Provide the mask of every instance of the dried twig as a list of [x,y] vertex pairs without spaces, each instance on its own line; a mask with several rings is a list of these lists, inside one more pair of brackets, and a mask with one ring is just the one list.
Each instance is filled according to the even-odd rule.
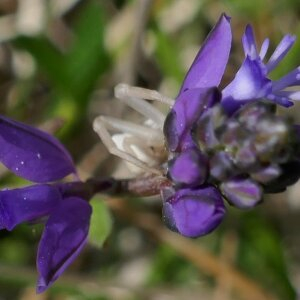
[[218,278],[220,276],[226,276],[231,283],[233,288],[243,299],[268,300],[275,300],[277,298],[263,290],[259,285],[233,267],[227,264],[222,260],[207,251],[192,240],[183,237],[166,229],[155,215],[130,209],[126,201],[115,198],[109,198],[108,203],[112,209],[122,217],[150,233],[157,239],[162,242],[167,244],[208,275]]
[[236,234],[234,232],[230,232],[225,234],[222,240],[221,250],[220,254],[220,258],[224,264],[224,268],[221,272],[220,276],[216,280],[216,288],[214,292],[213,300],[228,300],[232,299],[232,285],[231,278],[226,276],[227,272],[226,268],[233,265],[235,261],[237,252],[237,245],[238,243]]

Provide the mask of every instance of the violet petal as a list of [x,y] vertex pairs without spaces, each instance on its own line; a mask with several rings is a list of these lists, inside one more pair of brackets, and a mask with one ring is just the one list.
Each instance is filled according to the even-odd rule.
[[282,97],[289,100],[298,101],[300,100],[300,91],[292,91],[284,90],[282,91],[274,92],[275,95],[279,97]]
[[260,59],[262,60],[266,57],[265,56],[267,53],[269,46],[270,42],[269,38],[266,38],[263,42],[261,46],[261,48],[259,54]]
[[37,266],[39,274],[40,274],[37,285],[37,293],[41,293],[51,286],[54,282],[74,260],[79,254],[83,247],[86,243],[89,227],[90,218],[92,210],[90,205],[85,200],[75,197],[71,197],[63,200],[59,206],[52,212],[47,222],[39,245],[37,259]]
[[228,59],[230,51],[232,37],[230,23],[230,18],[223,14],[204,42],[194,61],[186,75],[179,93],[179,95],[186,90],[196,88],[204,88],[218,86],[222,78]]
[[233,163],[232,159],[228,153],[224,151],[218,151],[218,152],[214,154],[210,160],[210,175],[216,179],[220,181],[224,180],[226,178],[231,175],[235,172],[235,167]]
[[229,202],[230,203],[239,208],[244,209],[251,208],[258,204],[262,199],[262,190],[259,184],[254,181],[250,179],[233,179],[228,181],[224,182],[220,185],[221,190]]
[[180,95],[177,99],[175,103],[167,117],[164,126],[164,132],[168,146],[170,151],[178,151],[180,147],[189,147],[191,143],[191,139],[185,136],[191,134],[191,128],[196,124],[194,123],[198,120],[202,113],[220,101],[221,95],[217,88],[211,88],[207,89],[194,89],[188,90]]
[[174,151],[178,148],[179,144],[179,138],[182,133],[180,129],[180,126],[177,125],[177,115],[175,111],[171,109],[166,118],[164,123],[163,132],[166,140],[167,146],[170,151]]
[[293,70],[289,72],[276,81],[273,82],[273,84],[272,91],[275,93],[279,92],[288,87],[300,85],[300,67],[298,67]]
[[235,77],[231,83],[227,86],[226,86],[222,92],[223,97],[221,103],[227,113],[230,114],[234,113],[236,110],[249,101],[265,97],[272,92],[272,82],[266,76],[266,70],[261,61],[257,60],[251,60],[250,57],[247,57],[238,71]]
[[60,194],[58,190],[53,186],[44,184],[46,185],[36,185],[23,188],[8,190],[0,191],[0,229],[6,228],[7,230],[11,230],[17,225],[24,222],[34,221],[35,220],[48,215],[60,202],[62,199]]
[[220,99],[220,94],[217,88],[202,89],[190,89],[183,93],[177,98],[172,110],[176,112],[177,132],[181,135],[183,131],[184,131],[190,128],[203,112],[215,105]]
[[270,94],[267,96],[265,97],[269,100],[276,103],[277,104],[287,108],[293,106],[294,104],[288,97],[277,95],[277,91],[276,93]]
[[182,152],[176,157],[168,162],[168,175],[173,182],[179,186],[188,186],[190,187],[202,185],[205,181],[207,177],[208,173],[208,162],[206,157],[196,148],[191,148]]
[[15,174],[33,182],[43,183],[60,179],[71,173],[75,172],[75,167],[69,154],[61,143],[54,137],[38,129],[2,116],[0,116],[0,161]]
[[182,235],[195,238],[208,234],[218,226],[224,217],[226,210],[220,193],[215,187],[211,186],[194,189],[187,188],[178,190],[170,197],[166,199],[163,199],[163,214],[165,215],[165,219],[172,225],[168,227],[174,228]]
[[253,29],[251,25],[247,25],[245,31],[245,32],[242,38],[242,42],[244,50],[245,56],[249,56],[252,59],[256,59],[258,56],[257,48],[254,35]]
[[287,54],[295,42],[296,38],[295,36],[289,34],[284,36],[276,48],[274,52],[270,58],[266,66],[269,74],[280,62]]

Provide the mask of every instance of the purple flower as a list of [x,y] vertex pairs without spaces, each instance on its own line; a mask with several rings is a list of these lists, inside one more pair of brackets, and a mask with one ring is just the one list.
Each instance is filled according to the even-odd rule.
[[265,39],[259,51],[257,48],[252,28],[249,24],[248,25],[243,36],[242,41],[245,55],[245,59],[232,82],[224,88],[223,92],[222,105],[229,114],[232,113],[247,102],[257,100],[263,98],[267,99],[277,104],[287,107],[292,106],[293,104],[292,100],[300,100],[300,93],[297,91],[286,91],[285,89],[289,87],[299,85],[300,81],[300,69],[298,67],[280,79],[273,82],[268,76],[276,67],[286,55],[295,42],[295,37],[290,35],[285,35],[269,59],[265,64],[264,61],[269,45],[269,39]]
[[163,205],[163,214],[166,225],[171,229],[185,236],[194,238],[208,234],[218,226],[224,217],[226,210],[220,193],[214,186],[203,186],[201,187],[192,189],[188,188],[179,189],[178,191],[168,189],[162,191]]
[[221,94],[216,87],[219,85],[226,67],[231,47],[231,37],[230,18],[223,14],[203,44],[185,78],[175,102],[166,119],[164,126],[164,131],[170,156],[168,167],[168,174],[176,188],[170,193],[165,190],[162,194],[164,219],[169,227],[183,235],[190,237],[195,237],[207,234],[217,227],[224,217],[225,209],[220,192],[212,186],[205,185],[209,176],[208,169],[208,161],[204,154],[199,151],[197,142],[194,138],[193,133],[200,116],[204,114],[221,101]]
[[187,148],[192,147],[194,143],[191,137],[191,131],[192,127],[202,113],[217,103],[221,101],[221,96],[216,88],[220,83],[228,61],[231,45],[231,37],[230,18],[223,14],[203,44],[195,59],[186,75],[175,103],[167,117],[164,126],[164,131],[169,150],[173,152],[177,152]]
[[225,214],[223,198],[230,204],[242,209],[247,209],[261,203],[264,193],[280,192],[300,178],[298,149],[300,145],[299,126],[292,125],[289,119],[275,115],[277,104],[288,107],[292,105],[291,100],[300,100],[300,92],[284,91],[285,88],[299,84],[300,72],[298,68],[276,81],[269,80],[268,75],[285,56],[295,41],[294,37],[286,34],[265,65],[263,61],[268,50],[269,40],[265,40],[260,50],[257,50],[252,28],[248,25],[242,40],[246,57],[232,82],[220,93],[217,88],[222,78],[228,60],[231,44],[231,30],[228,16],[222,15],[204,43],[186,75],[178,96],[165,121],[164,132],[169,152],[168,175],[174,186],[170,189],[163,189],[162,194],[164,219],[169,228],[189,237],[196,237],[209,233],[219,225]]
[[60,142],[50,135],[37,129],[4,117],[0,117],[0,161],[9,169],[17,175],[40,184],[16,189],[0,191],[0,229],[11,230],[20,223],[37,221],[47,218],[44,231],[39,246],[37,260],[37,266],[39,273],[37,288],[37,293],[44,292],[62,273],[78,255],[82,248],[86,243],[92,209],[87,202],[89,193],[80,192],[81,182],[54,184],[49,182],[61,179],[67,175],[72,173],[76,174],[75,166],[70,155]]
[[225,209],[221,195],[215,187],[202,187],[208,176],[208,162],[204,155],[197,148],[197,144],[193,138],[192,131],[200,116],[221,100],[221,96],[216,87],[221,81],[229,56],[231,44],[231,30],[228,16],[222,15],[202,46],[185,78],[175,103],[167,117],[164,126],[164,132],[171,158],[168,164],[168,173],[170,178],[176,186],[172,192],[162,191],[164,219],[169,227],[183,235],[190,237],[197,237],[208,233],[218,226],[225,214]]

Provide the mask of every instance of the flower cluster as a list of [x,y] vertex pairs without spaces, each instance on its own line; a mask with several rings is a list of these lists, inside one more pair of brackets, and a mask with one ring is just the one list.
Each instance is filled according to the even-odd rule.
[[12,230],[16,226],[24,222],[36,222],[46,218],[45,228],[39,244],[37,259],[37,268],[39,272],[39,278],[37,284],[37,292],[42,292],[51,285],[77,256],[86,242],[92,209],[88,202],[89,193],[81,188],[83,183],[79,181],[66,183],[52,182],[59,180],[68,175],[76,172],[72,159],[63,146],[53,136],[25,124],[0,116],[0,161],[11,171],[17,175],[33,182],[38,183],[27,187],[0,191],[0,229]]
[[[141,126],[111,118],[99,118],[95,124],[110,151],[151,172],[153,176],[120,181],[107,179],[101,180],[92,179],[86,182],[79,180],[71,157],[62,145],[52,136],[30,126],[0,116],[0,162],[17,175],[35,183],[28,187],[0,191],[0,229],[11,230],[20,223],[27,222],[46,221],[37,256],[38,279],[37,292],[43,292],[54,282],[77,256],[86,243],[92,209],[88,202],[95,193],[111,190],[115,193],[128,192],[152,194],[162,193],[164,220],[171,229],[189,237],[197,237],[209,233],[219,225],[226,213],[224,199],[239,208],[250,208],[261,202],[264,193],[273,193],[282,191],[300,177],[299,151],[300,147],[300,126],[296,125],[288,118],[276,115],[276,106],[290,107],[294,100],[299,100],[300,92],[290,91],[285,89],[299,84],[300,73],[299,67],[275,82],[267,77],[288,52],[295,40],[291,35],[285,36],[266,63],[264,61],[270,41],[265,40],[258,52],[251,27],[247,26],[243,39],[245,59],[233,80],[221,92],[218,88],[227,64],[231,47],[231,37],[230,19],[223,14],[201,48],[185,78],[175,102],[166,118],[145,101],[141,103],[135,96],[145,90],[134,89],[132,106],[151,120]],[[131,142],[122,147],[115,145],[116,136],[111,139],[104,125],[117,130],[122,128],[125,133],[118,136],[119,145],[126,140]],[[172,99],[160,97],[157,92],[151,91],[149,99],[159,99],[166,103],[173,103]],[[70,182],[58,182],[71,173],[77,180]],[[145,143],[140,142],[139,137],[148,137]],[[166,142],[167,151],[165,152],[163,138]],[[126,91],[122,85],[118,92]],[[125,103],[128,95],[123,93]],[[128,147],[131,153],[125,152]]]
[[298,127],[287,118],[276,115],[276,105],[287,107],[293,105],[292,100],[299,100],[299,92],[284,90],[299,84],[300,72],[298,67],[279,80],[273,82],[267,75],[274,69],[287,53],[295,41],[294,37],[286,35],[279,44],[267,62],[263,62],[269,46],[269,39],[264,41],[258,53],[252,28],[247,26],[242,39],[245,55],[245,59],[233,80],[220,92],[218,88],[228,61],[232,39],[229,16],[222,15],[202,46],[185,78],[175,103],[167,116],[164,126],[164,133],[169,153],[167,177],[173,182],[172,187],[163,188],[161,192],[163,203],[163,213],[167,226],[183,235],[190,237],[198,237],[209,233],[221,223],[226,211],[223,199],[239,208],[250,208],[261,202],[264,193],[272,193],[282,191],[300,177],[299,147],[300,143]]

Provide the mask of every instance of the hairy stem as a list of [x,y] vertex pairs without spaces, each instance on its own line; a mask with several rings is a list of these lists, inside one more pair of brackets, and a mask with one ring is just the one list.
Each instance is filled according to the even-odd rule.
[[100,193],[112,196],[122,196],[126,195],[137,196],[148,196],[159,195],[162,188],[166,187],[171,185],[171,183],[166,177],[154,175],[149,175],[131,179],[123,179],[105,178],[101,179],[95,178],[91,178],[84,182],[78,181],[67,183],[59,184],[55,184],[60,190],[64,198],[65,197],[76,196],[80,197],[89,201],[95,194]]

